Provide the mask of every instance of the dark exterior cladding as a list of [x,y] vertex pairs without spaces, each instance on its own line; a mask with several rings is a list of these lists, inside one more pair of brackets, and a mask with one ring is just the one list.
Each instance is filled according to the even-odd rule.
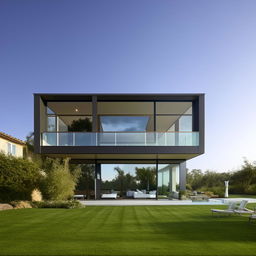
[[[34,94],[34,134],[35,152],[40,154],[62,156],[69,156],[73,158],[81,158],[83,154],[86,158],[95,159],[106,158],[113,159],[118,158],[118,155],[126,155],[128,159],[130,154],[132,159],[135,154],[141,155],[142,160],[150,156],[153,158],[165,158],[169,159],[179,155],[177,158],[186,160],[204,153],[204,108],[204,94]],[[96,141],[98,140],[98,136],[102,136],[105,132],[100,130],[99,117],[99,105],[103,102],[130,102],[130,104],[136,102],[145,103],[150,102],[152,105],[151,128],[150,132],[144,132],[145,136],[158,136],[157,123],[158,118],[157,109],[158,104],[168,102],[191,102],[192,129],[191,132],[195,133],[198,137],[198,144],[193,144],[189,145],[183,144],[177,146],[175,143],[169,145],[168,143],[164,145],[160,144],[153,145],[149,143],[146,145],[105,145],[93,144],[89,146],[85,145],[68,144],[66,145],[42,145],[41,141],[43,133],[47,133],[46,124],[46,111],[48,102],[58,102],[62,104],[66,102],[89,102],[91,106],[91,131],[88,133],[84,133],[86,136],[90,134],[91,138],[97,136]],[[168,137],[173,136],[175,142],[178,133],[184,137],[184,133],[173,130],[173,133],[167,133]],[[163,120],[166,114],[162,114]],[[109,137],[113,135],[106,133]],[[142,137],[143,135],[136,133]]]

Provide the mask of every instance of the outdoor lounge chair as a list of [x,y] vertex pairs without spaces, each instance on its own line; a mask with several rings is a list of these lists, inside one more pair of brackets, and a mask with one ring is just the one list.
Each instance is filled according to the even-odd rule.
[[221,214],[225,214],[230,215],[235,213],[234,211],[237,205],[237,202],[231,202],[228,206],[228,208],[226,209],[211,209],[212,214],[214,213]]
[[250,213],[248,214],[254,213],[254,211],[246,208],[246,206],[248,202],[247,200],[242,200],[240,204],[237,209],[236,208],[234,212],[238,214],[246,214]]
[[253,222],[252,221],[256,220],[256,214],[251,214],[253,215],[249,216],[249,222]]
[[117,193],[116,193],[112,192],[114,193],[102,194],[101,198],[104,199],[117,199]]

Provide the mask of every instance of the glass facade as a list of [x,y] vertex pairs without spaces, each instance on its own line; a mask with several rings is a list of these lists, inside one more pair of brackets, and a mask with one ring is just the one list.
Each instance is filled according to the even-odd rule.
[[78,198],[89,199],[95,199],[95,164],[80,164],[81,170],[81,175],[79,178],[74,194],[78,196],[80,197]]
[[179,184],[179,165],[175,164],[159,164],[158,167],[158,186],[157,184],[158,190],[158,198],[178,198]]
[[175,199],[179,199],[179,182],[180,184],[179,164],[161,162],[157,165],[154,161],[142,163],[133,161],[129,163],[100,163],[100,171],[98,172],[97,179],[99,183],[96,182],[96,164],[80,164],[82,172],[75,190],[75,195],[83,196],[84,199],[94,199],[96,195],[96,190],[99,195],[98,199]]
[[113,197],[127,199],[156,199],[156,164],[101,164],[101,198],[109,198]]
[[199,146],[199,132],[193,130],[193,121],[192,102],[155,102],[151,101],[139,102],[97,102],[96,112],[93,119],[92,106],[92,102],[53,102],[49,101],[46,107],[46,128],[42,135],[42,146],[143,146]]

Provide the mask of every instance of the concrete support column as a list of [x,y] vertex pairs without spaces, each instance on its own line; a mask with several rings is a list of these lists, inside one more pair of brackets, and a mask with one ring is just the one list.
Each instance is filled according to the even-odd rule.
[[179,184],[180,190],[186,190],[186,161],[182,162],[179,165]]

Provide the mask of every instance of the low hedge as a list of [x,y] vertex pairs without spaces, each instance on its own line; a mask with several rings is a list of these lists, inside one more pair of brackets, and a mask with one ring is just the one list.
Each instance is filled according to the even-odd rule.
[[36,202],[32,202],[32,206],[35,208],[59,208],[72,209],[78,208],[82,208],[86,207],[79,202],[80,201],[74,200],[69,200],[65,201],[46,201]]

